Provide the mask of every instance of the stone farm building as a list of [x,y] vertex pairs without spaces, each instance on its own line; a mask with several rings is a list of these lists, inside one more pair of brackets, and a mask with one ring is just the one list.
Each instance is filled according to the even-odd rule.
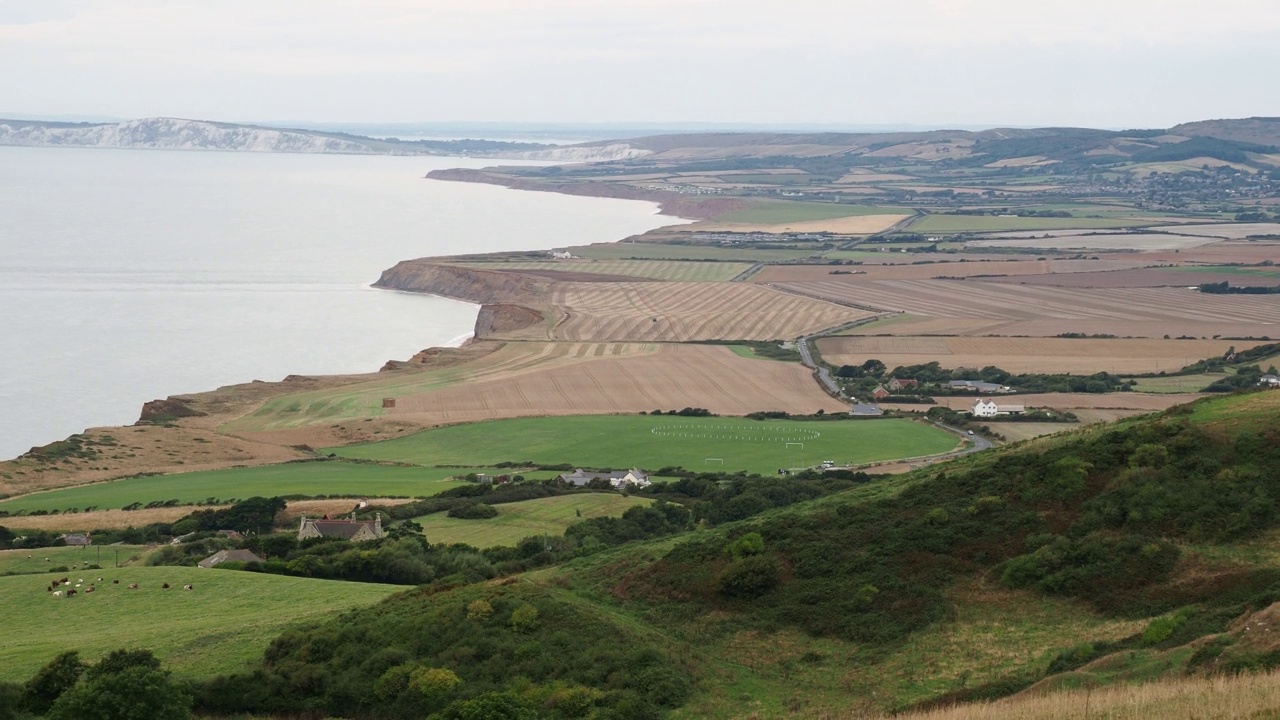
[[91,545],[92,541],[89,535],[74,533],[64,535],[59,538],[68,546],[80,546],[82,547]]
[[918,387],[918,381],[914,379],[902,379],[894,377],[889,380],[886,386],[889,391],[895,392]]
[[1016,405],[1010,404],[998,404],[994,401],[990,400],[977,400],[970,410],[970,414],[975,417],[987,418],[1005,415],[1022,415],[1025,411],[1025,407],[1020,404]]
[[344,520],[316,519],[301,518],[297,539],[301,541],[306,539],[319,537],[344,539],[353,542],[363,542],[377,539],[383,537],[380,513],[375,515],[375,519],[371,521],[363,521],[352,518]]
[[947,388],[952,390],[973,391],[981,393],[1003,393],[1012,392],[1011,388],[995,383],[971,380],[955,380],[947,382]]
[[608,482],[612,488],[621,488],[625,486],[642,487],[647,487],[651,484],[646,473],[634,468],[628,471],[616,471],[609,473],[586,472],[580,469],[575,469],[572,473],[562,474],[558,478],[562,483],[579,487],[587,486],[593,480],[603,480]]
[[248,563],[253,562],[262,563],[263,559],[258,556],[251,551],[242,549],[240,550],[222,550],[206,558],[198,563],[198,566],[202,568],[212,568],[229,561]]

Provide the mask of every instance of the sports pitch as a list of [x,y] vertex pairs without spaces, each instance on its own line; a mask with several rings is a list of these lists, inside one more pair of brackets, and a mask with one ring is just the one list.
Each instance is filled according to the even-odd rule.
[[437,428],[392,440],[325,450],[346,457],[397,461],[425,465],[483,466],[505,461],[621,468],[637,467],[651,471],[674,465],[693,470],[742,470],[768,474],[780,469],[811,467],[829,459],[839,464],[856,464],[941,453],[952,450],[958,442],[952,435],[924,424],[902,419],[852,420],[817,422],[783,421],[754,421],[741,418],[706,418],[659,415],[583,416],[511,419]]

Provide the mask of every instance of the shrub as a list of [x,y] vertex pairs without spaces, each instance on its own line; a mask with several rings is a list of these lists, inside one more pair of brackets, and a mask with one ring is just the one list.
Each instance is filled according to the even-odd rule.
[[448,517],[463,519],[487,519],[495,517],[499,514],[498,510],[491,505],[480,503],[466,503],[455,506],[447,512]]
[[716,582],[717,592],[727,597],[742,598],[757,597],[773,589],[778,583],[779,566],[776,560],[768,556],[755,555],[736,560],[722,571]]

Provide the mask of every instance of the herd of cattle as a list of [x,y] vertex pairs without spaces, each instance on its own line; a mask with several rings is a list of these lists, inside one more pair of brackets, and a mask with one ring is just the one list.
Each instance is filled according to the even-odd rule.
[[[69,598],[81,593],[80,589],[85,582],[83,578],[78,579],[73,587],[68,576],[54,581],[44,589],[56,598]],[[95,584],[91,581],[88,586],[83,589],[83,593],[95,593]],[[131,590],[136,590],[140,587],[138,583],[128,583],[127,588]],[[193,584],[185,584],[182,590],[193,590]],[[163,583],[161,589],[167,589],[171,587],[168,583]],[[119,584],[120,580],[113,580],[112,584]],[[103,578],[99,577],[96,582],[104,582]]]

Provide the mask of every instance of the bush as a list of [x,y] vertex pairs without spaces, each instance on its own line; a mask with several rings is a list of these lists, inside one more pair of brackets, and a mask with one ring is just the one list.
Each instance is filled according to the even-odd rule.
[[487,519],[495,517],[499,514],[498,510],[491,505],[480,503],[467,503],[451,508],[447,513],[448,517],[463,519]]
[[717,592],[727,597],[740,598],[750,598],[760,596],[777,586],[778,582],[779,567],[777,561],[771,557],[756,555],[736,560],[723,570],[716,582]]

